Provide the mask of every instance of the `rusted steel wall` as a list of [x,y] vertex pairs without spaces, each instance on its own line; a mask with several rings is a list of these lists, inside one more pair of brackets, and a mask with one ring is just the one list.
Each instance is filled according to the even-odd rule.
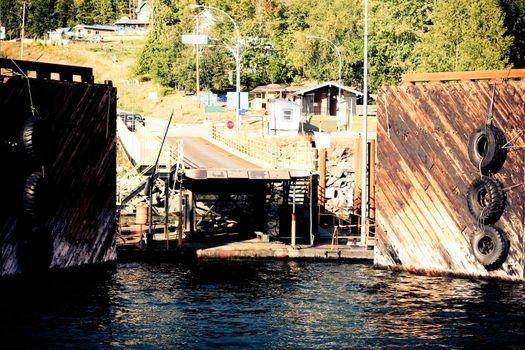
[[[12,77],[0,80],[0,157],[2,164],[0,179],[4,209],[0,212],[0,275],[9,275],[27,271],[41,271],[51,268],[63,268],[112,262],[117,258],[114,239],[116,216],[115,208],[116,188],[116,89],[109,85],[65,82]],[[24,129],[28,133],[28,122],[31,118],[39,120],[32,125],[33,133],[30,148],[23,140]],[[28,186],[28,181],[35,172],[43,176],[34,187]]]
[[494,83],[469,81],[423,84],[404,86],[385,86],[379,92],[377,101],[378,123],[377,172],[377,232],[375,262],[376,266],[413,271],[419,273],[497,278],[508,280],[524,280],[524,177],[525,137],[524,133],[525,103],[525,81],[500,81],[495,82],[493,105],[493,123],[502,130],[510,144],[518,147],[510,149],[502,169],[494,175],[507,189],[507,206],[502,216],[494,226],[500,228],[508,235],[510,246],[508,257],[501,267],[493,271],[489,271],[477,261],[472,252],[470,240],[478,225],[477,220],[470,214],[467,204],[467,190],[472,181],[479,176],[479,170],[469,161],[467,143],[471,132],[484,124],[489,113]]

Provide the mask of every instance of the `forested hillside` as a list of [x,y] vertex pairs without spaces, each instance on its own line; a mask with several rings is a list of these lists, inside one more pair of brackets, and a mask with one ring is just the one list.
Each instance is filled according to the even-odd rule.
[[[384,83],[397,83],[402,73],[420,71],[442,71],[517,68],[525,67],[525,0],[369,0],[369,81],[372,92]],[[338,57],[335,48],[326,41],[305,37],[312,34],[329,40],[340,50],[342,58],[342,78],[346,84],[361,88],[363,65],[364,0],[211,0],[200,3],[222,9],[232,17],[240,29],[241,38],[242,85],[249,89],[262,84],[299,82],[305,79],[312,81],[334,80],[338,78]],[[200,47],[201,85],[203,89],[226,90],[234,85],[235,60],[226,45],[235,46],[236,38],[232,22],[216,9],[197,15],[203,10],[190,7],[194,0],[148,0],[153,6],[153,15],[150,33],[137,65],[137,74],[150,76],[165,86],[187,91],[195,90],[196,58],[195,47],[181,44],[181,34],[200,32],[218,39]],[[28,8],[27,29],[32,36],[41,37],[48,30],[64,25],[87,24],[111,24],[120,17],[130,15],[136,6],[136,0],[31,0]],[[8,39],[19,36],[22,0],[1,0],[1,18],[7,29]]]

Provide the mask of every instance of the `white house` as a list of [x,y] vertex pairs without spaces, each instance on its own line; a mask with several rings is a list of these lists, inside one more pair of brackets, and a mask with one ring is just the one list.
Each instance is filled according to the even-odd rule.
[[139,33],[144,33],[148,28],[150,22],[150,18],[152,13],[152,7],[148,1],[138,0],[137,7],[135,11],[135,18],[130,18],[126,16],[121,18],[113,24],[122,27],[124,32]]
[[274,99],[269,101],[270,109],[269,134],[277,135],[290,134],[290,135],[298,133],[301,119],[301,106],[298,104],[292,101],[281,99]]

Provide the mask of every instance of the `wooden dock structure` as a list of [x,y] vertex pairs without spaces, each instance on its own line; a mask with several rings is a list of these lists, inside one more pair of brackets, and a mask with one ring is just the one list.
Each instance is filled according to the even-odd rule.
[[377,220],[375,266],[433,275],[448,275],[524,282],[525,264],[525,193],[524,189],[525,175],[525,69],[482,72],[438,73],[404,76],[402,86],[383,86],[379,92],[377,100],[378,126],[377,171]]

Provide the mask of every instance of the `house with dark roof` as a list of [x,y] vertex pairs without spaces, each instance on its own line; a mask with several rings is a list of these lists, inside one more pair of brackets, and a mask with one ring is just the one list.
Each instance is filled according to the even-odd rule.
[[336,116],[339,128],[344,130],[348,124],[351,117],[357,114],[357,105],[362,103],[363,93],[353,88],[338,84],[337,82],[325,82],[317,85],[304,88],[294,93],[294,100],[302,106],[302,111],[303,115],[319,115]]

